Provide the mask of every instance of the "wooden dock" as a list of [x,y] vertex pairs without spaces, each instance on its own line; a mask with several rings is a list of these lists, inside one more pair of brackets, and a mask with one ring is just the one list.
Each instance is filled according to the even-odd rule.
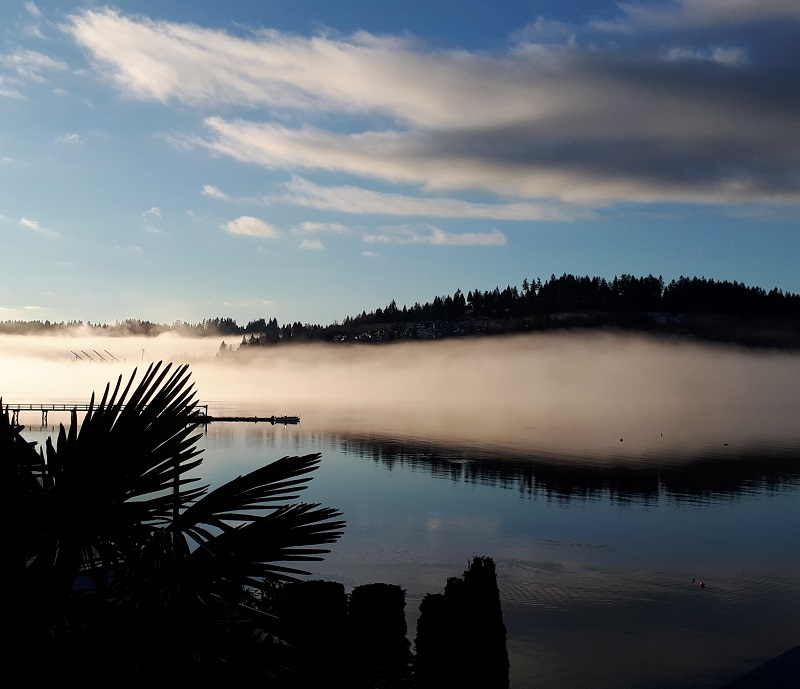
[[3,405],[3,412],[11,412],[13,424],[19,424],[19,413],[22,411],[40,411],[42,419],[42,426],[47,425],[48,412],[64,412],[71,413],[72,411],[81,412],[88,412],[90,404],[84,403],[9,403]]
[[[19,414],[23,411],[37,411],[41,413],[42,426],[47,425],[49,412],[89,412],[90,405],[86,403],[9,403],[3,405],[3,411],[12,415],[12,424],[19,424]],[[197,418],[199,423],[203,425],[214,422],[241,422],[281,424],[285,425],[292,424],[297,424],[301,421],[299,416],[288,415],[263,417],[259,416],[213,416],[208,414],[208,404],[198,404],[194,407],[200,412]],[[122,408],[126,407],[123,403]]]

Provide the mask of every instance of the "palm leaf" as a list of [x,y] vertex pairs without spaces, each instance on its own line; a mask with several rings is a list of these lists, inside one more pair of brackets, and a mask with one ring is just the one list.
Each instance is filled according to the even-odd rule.
[[[266,576],[290,580],[307,571],[281,566],[279,562],[320,560],[319,555],[330,552],[317,546],[334,542],[340,537],[345,523],[336,519],[342,513],[315,504],[279,505],[297,497],[320,462],[319,453],[297,457],[285,457],[237,478],[207,494],[178,515],[167,530],[172,535],[149,540],[148,544],[129,565],[137,571],[136,577],[149,580],[145,591],[126,591],[125,596],[141,600],[172,600],[189,597],[206,600],[223,599],[238,587],[258,585]],[[170,577],[159,579],[151,573],[173,572]]]
[[237,585],[256,585],[265,578],[294,580],[294,575],[308,575],[307,571],[284,566],[279,563],[322,560],[321,555],[330,551],[318,546],[335,542],[341,537],[346,522],[335,519],[342,515],[337,509],[322,507],[314,502],[282,506],[274,511],[235,528],[229,528],[200,542],[200,546],[191,554],[190,563],[196,578],[201,572],[204,579],[211,580],[224,577]]
[[252,518],[252,514],[244,511],[261,509],[269,503],[296,499],[299,492],[305,489],[311,473],[318,467],[322,455],[318,453],[297,457],[285,456],[247,474],[236,478],[209,493],[189,507],[173,523],[173,528],[187,529],[196,524],[204,523],[222,528],[223,521],[248,520]]
[[[288,504],[302,492],[321,459],[319,454],[282,458],[211,491],[188,474],[202,463],[196,444],[199,413],[187,367],[156,363],[149,366],[137,384],[136,369],[125,383],[120,375],[114,386],[107,385],[98,403],[92,394],[89,410],[80,425],[74,411],[68,430],[61,424],[55,442],[49,437],[43,454],[21,441],[19,429],[0,413],[0,497],[7,497],[0,508],[14,529],[14,543],[5,538],[3,551],[12,554],[16,569],[3,565],[6,583],[24,579],[22,603],[9,617],[14,628],[25,629],[25,647],[38,648],[36,638],[54,645],[84,629],[92,631],[87,639],[126,638],[124,629],[131,628],[129,639],[162,638],[151,624],[167,624],[162,628],[189,631],[194,623],[211,635],[207,648],[227,648],[222,630],[240,626],[261,639],[257,625],[264,616],[242,602],[242,587],[258,587],[265,578],[288,581],[309,573],[293,565],[299,562],[318,560],[342,534],[341,512],[315,504]],[[79,575],[86,579],[86,592],[75,588]]]
[[[197,480],[182,477],[201,463],[195,444],[201,435],[192,435],[197,423],[197,411],[192,401],[192,388],[188,384],[187,366],[181,366],[169,377],[170,363],[160,372],[161,361],[148,367],[142,380],[127,397],[136,375],[136,369],[120,395],[121,376],[111,396],[107,385],[101,403],[95,407],[93,394],[88,413],[77,431],[77,420],[74,414],[68,434],[61,427],[55,447],[48,441],[47,457],[54,479],[65,485],[81,503],[94,506],[92,521],[98,511],[113,511],[119,519],[168,523],[177,507],[184,506],[201,495],[202,489],[186,490],[185,485]],[[164,499],[171,492],[172,500]]]

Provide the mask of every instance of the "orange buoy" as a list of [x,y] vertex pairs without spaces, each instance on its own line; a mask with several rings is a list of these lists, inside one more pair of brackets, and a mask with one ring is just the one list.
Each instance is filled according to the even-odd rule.
[[704,581],[701,581],[700,584],[700,588],[704,588],[705,586],[705,585]]

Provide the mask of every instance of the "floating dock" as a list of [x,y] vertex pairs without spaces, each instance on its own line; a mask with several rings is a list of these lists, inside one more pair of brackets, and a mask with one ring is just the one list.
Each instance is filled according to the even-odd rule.
[[273,424],[297,424],[301,421],[299,416],[272,416],[268,417],[246,416],[220,416],[200,415],[199,420],[200,424],[205,424],[213,422],[247,422],[256,423],[260,422]]

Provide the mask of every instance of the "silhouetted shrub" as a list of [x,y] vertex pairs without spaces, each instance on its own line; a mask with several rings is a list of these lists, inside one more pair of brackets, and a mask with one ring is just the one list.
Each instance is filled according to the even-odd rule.
[[415,643],[414,675],[419,689],[465,686],[477,686],[483,689],[505,689],[509,682],[509,664],[506,643],[506,629],[503,622],[494,561],[487,557],[475,557],[461,578],[449,578],[443,594],[426,594],[421,603]]
[[339,650],[344,647],[344,632],[347,616],[347,595],[343,584],[337,582],[320,580],[293,582],[285,586],[279,616],[279,628],[281,638],[294,645],[313,650]]
[[407,638],[407,628],[405,616],[405,592],[400,586],[383,583],[373,583],[356,587],[351,593],[348,614],[348,629],[350,641],[353,647],[384,675],[387,681],[397,682],[405,679],[409,670],[410,652],[410,643]]

